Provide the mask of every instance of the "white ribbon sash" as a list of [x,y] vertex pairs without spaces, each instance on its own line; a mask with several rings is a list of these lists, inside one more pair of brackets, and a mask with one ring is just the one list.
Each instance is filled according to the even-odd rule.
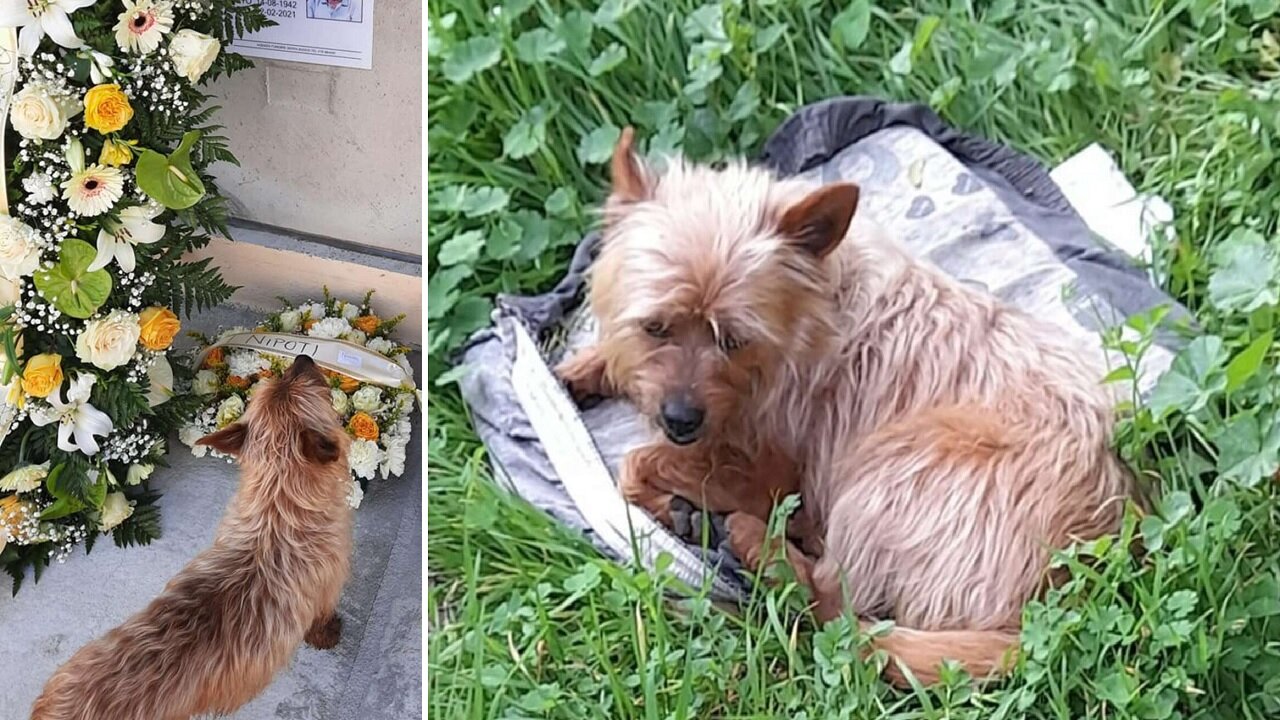
[[320,367],[352,377],[359,381],[397,388],[414,389],[415,385],[411,375],[401,366],[383,355],[356,344],[336,339],[324,339],[285,333],[262,332],[248,332],[229,335],[204,350],[198,358],[197,368],[214,348],[225,347],[248,349],[292,359],[300,355],[308,355]]

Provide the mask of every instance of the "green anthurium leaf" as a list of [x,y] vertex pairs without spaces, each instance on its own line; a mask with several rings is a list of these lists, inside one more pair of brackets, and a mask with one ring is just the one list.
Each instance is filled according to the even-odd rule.
[[84,504],[79,501],[69,497],[65,497],[57,499],[43,510],[40,515],[41,521],[50,521],[66,517],[79,512],[85,508]]
[[72,238],[63,242],[60,252],[59,262],[50,269],[38,271],[34,276],[36,286],[42,293],[59,311],[74,318],[83,319],[90,317],[107,299],[112,288],[112,278],[107,270],[86,271],[96,256],[96,249],[84,241]]
[[193,206],[204,196],[206,191],[198,174],[192,166],[190,158],[191,148],[201,135],[198,130],[185,133],[178,148],[168,157],[148,149],[142,149],[136,168],[137,185],[150,197],[170,209],[184,209]]

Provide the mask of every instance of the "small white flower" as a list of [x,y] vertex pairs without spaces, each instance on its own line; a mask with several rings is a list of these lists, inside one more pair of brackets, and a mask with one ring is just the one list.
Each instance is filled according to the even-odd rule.
[[304,315],[306,319],[317,321],[326,317],[326,313],[325,306],[321,303],[310,303],[299,306],[298,310]]
[[126,483],[129,485],[137,485],[150,477],[154,471],[155,466],[151,464],[132,464],[129,468],[126,475]]
[[104,318],[88,321],[76,340],[75,348],[77,357],[84,362],[89,363],[102,370],[109,371],[128,363],[135,353],[140,335],[138,316],[123,310],[114,310]]
[[90,62],[90,79],[95,84],[103,84],[114,76],[113,68],[115,63],[114,59],[107,55],[91,49],[83,50],[76,54],[87,58]]
[[379,337],[374,337],[367,340],[366,347],[376,352],[387,355],[396,347],[395,343],[385,338]]
[[37,465],[27,465],[12,471],[0,479],[0,491],[16,492],[20,493],[29,492],[40,487],[43,481],[48,475],[51,463],[47,461]]
[[121,50],[145,55],[154,51],[159,47],[163,35],[168,33],[172,28],[174,20],[171,5],[166,2],[152,2],[152,0],[138,0],[136,3],[130,0],[123,0],[125,11],[118,16],[118,21],[114,28],[116,41]]
[[122,492],[107,493],[101,512],[99,529],[103,532],[110,531],[132,515],[134,511],[134,504],[126,498]]
[[238,350],[227,356],[228,370],[229,374],[235,376],[243,378],[251,378],[256,377],[258,373],[271,367],[270,360],[263,355],[251,350]]
[[403,474],[407,455],[408,438],[396,438],[386,441],[384,458],[379,468],[384,477],[398,477]]
[[353,329],[342,335],[340,339],[359,345],[364,345],[367,340],[366,334],[357,329]]
[[308,332],[309,336],[325,339],[333,339],[337,338],[351,330],[349,323],[345,320],[339,317],[325,318],[318,321],[312,326]]
[[241,417],[245,409],[245,404],[243,399],[237,394],[233,394],[222,401],[218,408],[215,418],[218,427],[221,428],[225,427]]
[[26,199],[30,202],[37,205],[44,205],[56,198],[57,193],[49,175],[44,173],[37,173],[22,179],[22,186],[27,195]]
[[58,447],[65,452],[79,451],[90,456],[96,455],[100,448],[94,436],[107,436],[114,427],[111,418],[88,402],[96,377],[88,373],[81,373],[66,387],[67,402],[60,399],[61,389],[51,394],[47,399],[49,405],[45,407],[37,406],[30,411],[30,418],[35,425],[42,427],[55,422],[59,423],[58,434]]
[[301,313],[296,310],[287,310],[280,313],[279,317],[281,328],[283,332],[296,332],[300,326],[301,320]]
[[97,240],[97,254],[87,270],[92,271],[104,268],[114,259],[124,272],[133,272],[136,267],[135,246],[155,243],[162,239],[166,230],[165,226],[154,222],[146,217],[147,209],[137,206],[132,206],[121,211],[118,222],[104,219]]
[[197,372],[193,381],[193,391],[199,395],[212,395],[217,392],[219,385],[218,374],[211,370],[204,369]]
[[76,34],[69,17],[76,10],[93,5],[97,0],[0,0],[0,27],[8,28],[19,27],[19,53],[27,58],[33,55],[46,34],[62,47],[73,49],[81,48],[84,43]]
[[179,430],[179,440],[184,444],[190,447],[193,455],[197,457],[204,457],[208,451],[208,447],[203,445],[196,444],[206,433],[199,427],[195,425],[187,425]]
[[360,507],[364,494],[358,481],[352,480],[348,493],[347,500],[348,505],[355,510]]
[[154,408],[168,401],[174,394],[174,374],[170,364],[164,355],[158,355],[148,367],[147,374],[149,385],[147,396],[149,407]]
[[405,414],[411,413],[416,403],[416,398],[414,393],[410,392],[406,392],[397,396],[396,405],[400,413]]
[[344,303],[341,309],[341,316],[348,321],[353,320],[361,315],[359,306],[349,303]]
[[169,46],[169,52],[174,70],[190,82],[195,84],[208,71],[220,52],[221,44],[217,39],[190,29],[184,29],[177,32]]
[[8,215],[0,215],[0,275],[11,280],[18,280],[33,273],[39,265],[41,251],[38,236],[33,228],[19,220]]
[[361,439],[357,439],[352,442],[348,455],[348,463],[351,470],[356,476],[367,479],[373,478],[380,462],[382,453],[375,441]]
[[336,387],[331,390],[331,400],[334,410],[340,415],[345,416],[350,408],[350,400],[346,393]]
[[366,385],[352,394],[351,399],[355,410],[371,413],[375,412],[381,407],[381,391],[378,387],[370,385]]

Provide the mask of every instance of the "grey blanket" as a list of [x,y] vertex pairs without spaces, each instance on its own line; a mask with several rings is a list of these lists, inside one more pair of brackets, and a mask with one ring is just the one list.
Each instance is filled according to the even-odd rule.
[[[1148,281],[1143,269],[1091,233],[1038,162],[1004,146],[950,128],[923,105],[890,103],[871,98],[841,98],[805,107],[784,122],[768,140],[759,161],[784,176],[797,175],[819,182],[855,181],[863,190],[859,207],[915,254],[960,280],[986,289],[1008,304],[1052,322],[1083,349],[1097,354],[1111,368],[1123,360],[1103,349],[1100,332],[1158,304],[1174,306],[1169,319],[1186,321],[1187,313]],[[715,517],[707,524],[687,503],[679,508],[675,535],[621,501],[614,485],[620,458],[630,449],[657,436],[626,401],[612,400],[586,410],[575,409],[548,371],[564,353],[592,342],[595,327],[581,302],[598,235],[585,237],[560,283],[546,294],[499,297],[493,326],[476,334],[460,355],[467,368],[460,385],[499,479],[514,492],[563,523],[580,529],[610,557],[652,565],[660,552],[672,555],[672,571],[695,586],[710,578],[714,597],[738,599],[747,587],[723,543],[723,527]],[[1173,333],[1161,333],[1134,380],[1138,393],[1145,394],[1168,366],[1179,342]]]

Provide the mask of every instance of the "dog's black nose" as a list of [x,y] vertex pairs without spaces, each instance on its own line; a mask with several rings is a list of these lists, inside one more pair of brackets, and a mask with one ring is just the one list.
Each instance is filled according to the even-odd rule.
[[685,398],[677,397],[664,400],[661,407],[661,423],[667,437],[673,442],[680,445],[688,444],[694,441],[699,437],[705,414],[702,408],[696,407]]

